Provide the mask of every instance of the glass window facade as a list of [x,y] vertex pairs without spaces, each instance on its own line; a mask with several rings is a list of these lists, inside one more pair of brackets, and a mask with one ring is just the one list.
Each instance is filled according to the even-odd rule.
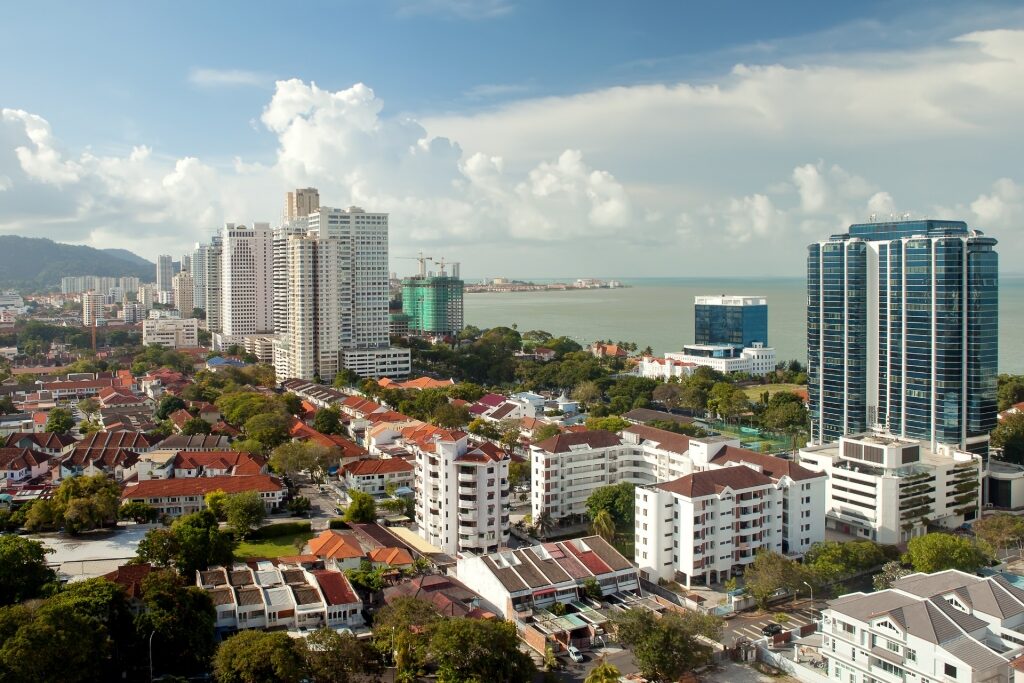
[[730,305],[695,303],[695,345],[730,345],[740,348],[748,348],[758,344],[768,346],[768,315],[767,304],[743,305]]
[[996,414],[998,267],[995,240],[968,229],[965,223],[954,221],[910,221],[850,226],[849,232],[808,247],[808,301],[807,314],[810,406],[813,442],[826,443],[876,425],[902,436],[985,451],[984,438],[995,426]]

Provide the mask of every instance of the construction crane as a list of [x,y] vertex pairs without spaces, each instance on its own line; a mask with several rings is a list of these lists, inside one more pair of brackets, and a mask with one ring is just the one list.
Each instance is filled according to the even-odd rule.
[[419,277],[426,277],[426,261],[433,261],[433,258],[429,256],[424,256],[421,250],[417,257],[394,257],[395,259],[410,260],[417,260],[419,263]]

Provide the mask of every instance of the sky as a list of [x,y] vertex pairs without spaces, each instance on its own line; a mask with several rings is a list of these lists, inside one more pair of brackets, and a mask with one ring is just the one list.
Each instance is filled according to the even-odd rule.
[[463,277],[801,276],[805,268],[805,246],[872,215],[959,218],[999,239],[1003,273],[1024,273],[1024,7],[1011,2],[641,2],[494,0],[395,0],[315,2],[146,2],[62,3],[41,1],[6,6],[0,53],[0,232],[103,247],[125,247],[147,258],[189,251],[225,223],[280,222],[286,190],[316,186],[325,205],[389,212],[392,270],[412,271],[417,252],[461,262]]

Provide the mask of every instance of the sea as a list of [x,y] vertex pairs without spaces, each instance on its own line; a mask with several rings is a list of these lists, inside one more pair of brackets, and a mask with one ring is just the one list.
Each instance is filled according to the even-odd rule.
[[[641,350],[649,345],[656,354],[680,350],[683,345],[694,341],[694,296],[720,294],[762,296],[767,298],[769,314],[769,344],[775,348],[779,359],[806,361],[806,278],[614,278],[626,286],[622,288],[498,293],[465,293],[465,323],[482,328],[515,325],[519,331],[544,330],[556,336],[568,336],[584,346],[598,339],[635,342]],[[999,372],[1024,374],[1024,359],[1021,342],[1024,337],[1024,274],[1000,277]],[[528,279],[536,283],[573,282],[576,278]]]

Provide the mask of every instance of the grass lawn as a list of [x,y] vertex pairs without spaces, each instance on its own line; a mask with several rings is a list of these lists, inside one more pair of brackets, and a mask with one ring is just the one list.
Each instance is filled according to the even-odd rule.
[[273,558],[300,554],[302,545],[315,535],[311,532],[300,532],[267,539],[259,539],[248,541],[242,541],[238,546],[235,552],[236,559],[242,560],[252,558]]
[[760,400],[761,396],[764,392],[768,392],[769,395],[785,391],[789,392],[806,389],[805,385],[782,383],[772,383],[774,384],[756,385],[743,388],[749,400],[754,401]]

